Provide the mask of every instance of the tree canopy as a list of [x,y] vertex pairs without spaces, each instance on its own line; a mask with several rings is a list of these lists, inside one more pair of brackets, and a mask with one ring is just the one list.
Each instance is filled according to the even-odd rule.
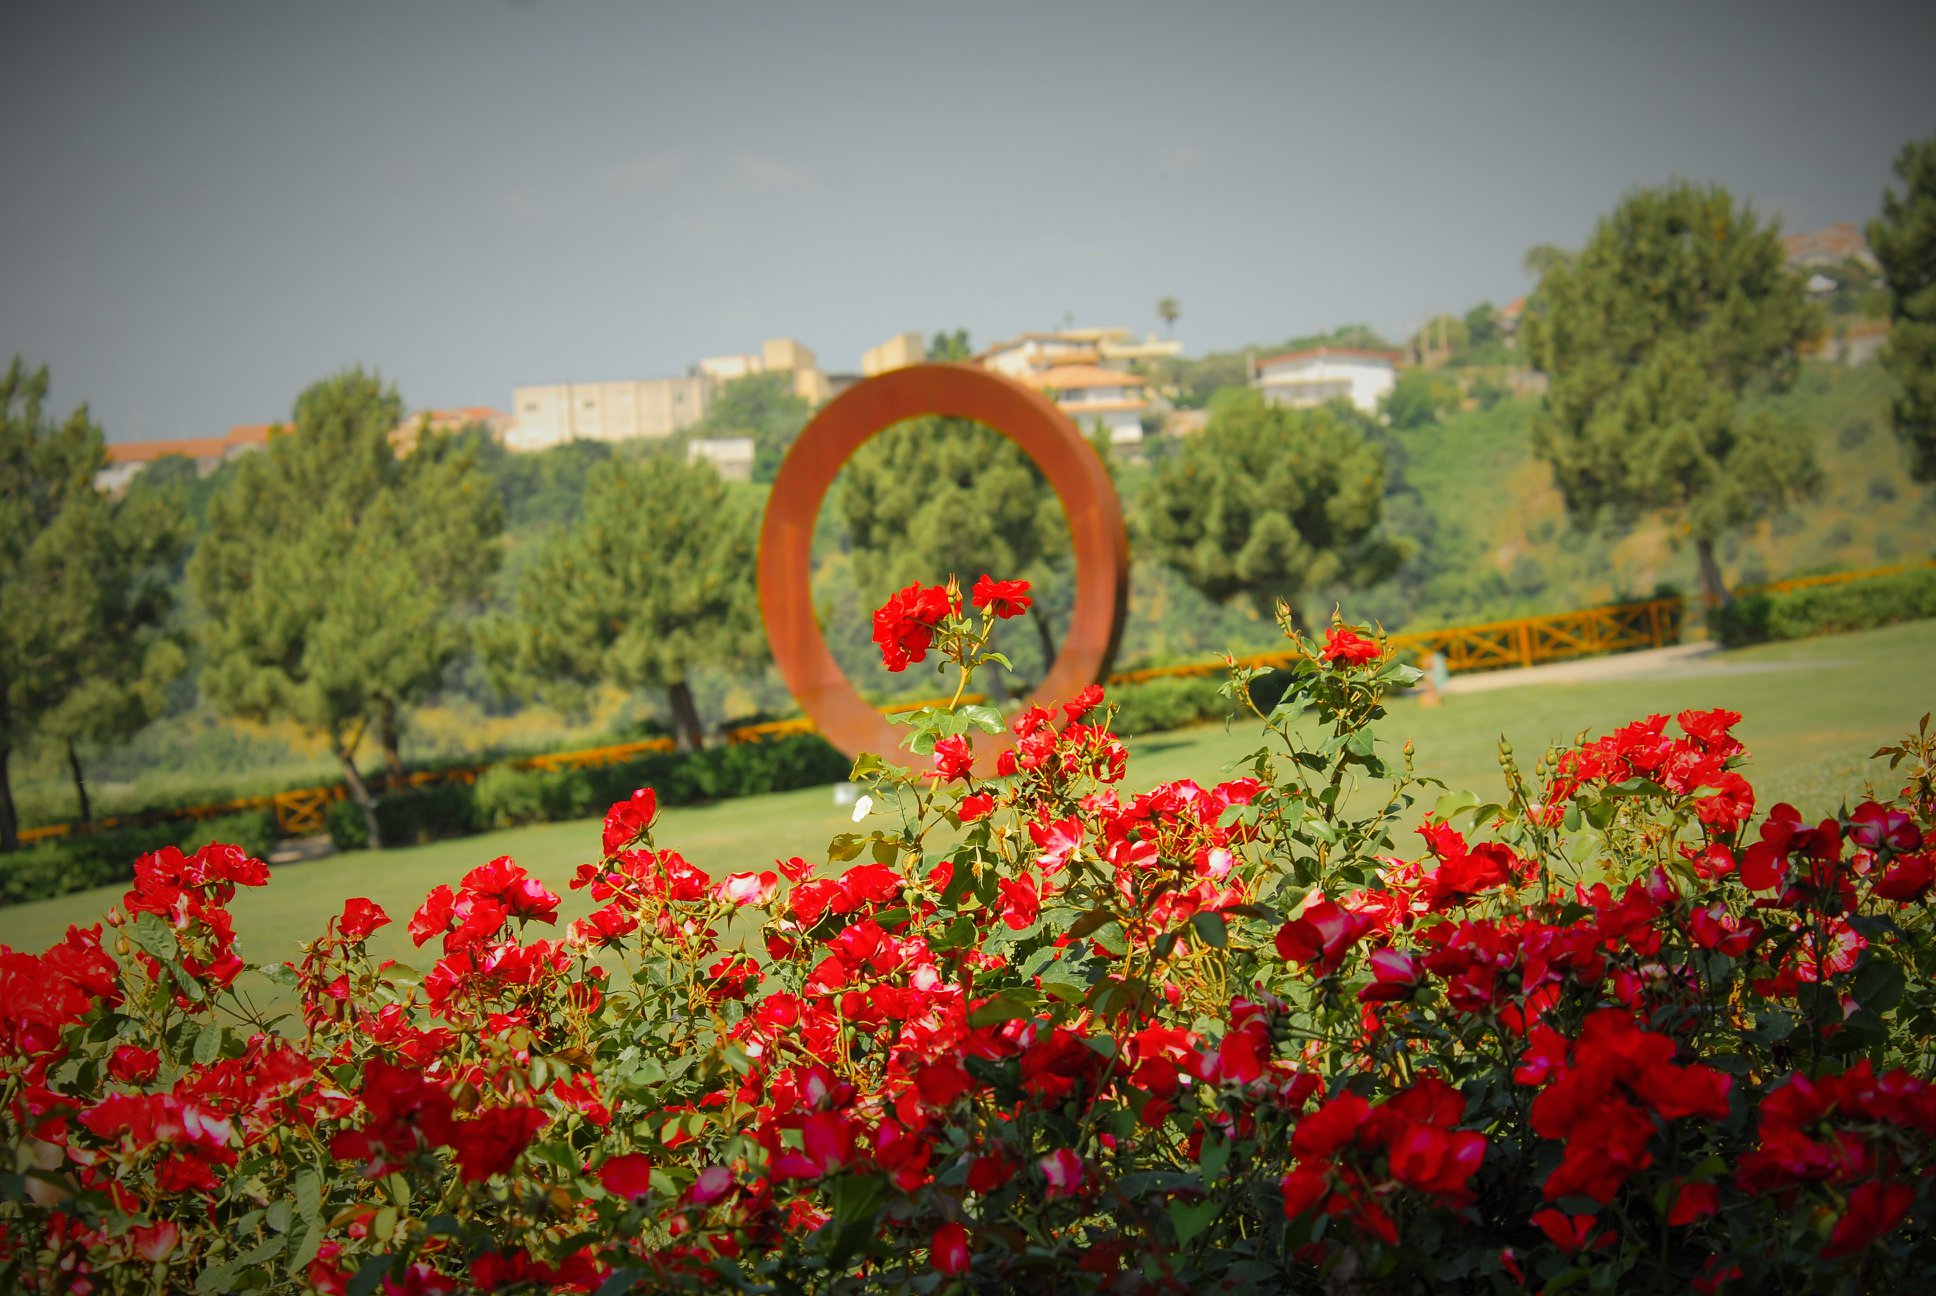
[[1884,191],[1881,215],[1868,227],[1868,239],[1890,291],[1892,330],[1881,361],[1902,387],[1893,407],[1893,424],[1910,457],[1912,474],[1920,481],[1936,481],[1936,137],[1906,144],[1895,161],[1894,172],[1904,188]]
[[181,658],[160,632],[173,604],[167,571],[183,542],[183,529],[175,517],[143,508],[122,508],[94,488],[93,477],[104,461],[101,433],[83,405],[57,424],[45,408],[50,379],[45,368],[29,372],[17,356],[0,378],[0,832],[0,851],[18,847],[18,827],[7,768],[13,750],[31,737],[63,739],[74,740],[119,735],[159,692],[143,684],[159,684]]
[[1383,450],[1349,412],[1332,407],[1298,410],[1269,404],[1253,389],[1229,389],[1215,397],[1206,427],[1156,470],[1143,509],[1145,532],[1157,555],[1205,595],[1220,602],[1244,596],[1266,617],[1281,599],[1297,613],[1297,599],[1311,589],[1341,584],[1369,585],[1389,574],[1397,564],[1399,552],[1379,531],[1386,474]]
[[715,391],[703,417],[685,431],[686,439],[749,437],[756,443],[752,480],[771,483],[790,446],[812,416],[812,406],[793,391],[789,374],[775,372],[750,374],[724,383]]
[[1744,410],[1744,393],[1789,387],[1798,371],[1800,347],[1818,330],[1818,317],[1786,262],[1778,234],[1721,188],[1678,182],[1663,188],[1635,190],[1603,221],[1577,257],[1548,257],[1523,326],[1530,357],[1551,379],[1533,428],[1535,448],[1552,466],[1570,512],[1578,520],[1660,514],[1696,544],[1704,586],[1712,600],[1728,597],[1713,549],[1719,537],[1812,491],[1818,475],[1809,441],[1801,429]]
[[765,643],[754,585],[757,525],[751,498],[729,489],[709,465],[687,463],[661,452],[638,462],[616,459],[590,481],[577,523],[550,538],[518,580],[513,618],[495,624],[487,645],[500,684],[569,702],[584,688],[604,681],[626,689],[666,689],[682,745],[696,748],[704,737],[688,679],[701,664],[754,669],[764,660]]
[[502,512],[497,494],[461,443],[427,432],[408,456],[398,457],[390,439],[404,409],[396,392],[373,375],[353,369],[309,387],[296,402],[293,423],[239,463],[233,482],[212,502],[208,526],[190,566],[190,579],[205,616],[200,629],[207,660],[200,680],[206,696],[224,712],[257,718],[286,717],[326,737],[366,818],[373,844],[381,844],[369,795],[354,762],[364,730],[374,725],[392,774],[402,772],[397,746],[404,711],[435,689],[468,642],[467,610],[475,609],[497,564]]
[[[1026,453],[999,432],[968,420],[927,417],[896,425],[871,439],[853,456],[838,478],[835,501],[856,550],[864,554],[860,593],[869,606],[878,606],[895,590],[915,581],[931,584],[952,572],[966,584],[985,572],[1002,579],[1026,578],[1039,590],[1057,591],[1066,581],[1072,559],[1067,521],[1054,491]],[[1031,617],[1045,673],[1057,650],[1051,611],[1039,607]]]

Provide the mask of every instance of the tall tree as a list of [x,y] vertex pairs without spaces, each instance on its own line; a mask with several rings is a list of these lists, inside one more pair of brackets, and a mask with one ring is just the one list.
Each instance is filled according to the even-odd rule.
[[[869,441],[851,459],[838,478],[837,505],[856,549],[865,553],[863,596],[876,607],[893,591],[917,580],[930,584],[951,571],[968,583],[984,572],[1005,579],[1024,578],[1039,588],[1053,588],[1065,580],[1071,560],[1068,527],[1058,498],[1029,457],[999,432],[967,420],[927,417],[892,427]],[[1044,673],[1056,654],[1055,629],[1041,606],[1028,619],[1037,632]]]
[[1819,330],[1819,319],[1785,260],[1778,234],[1721,188],[1678,182],[1664,188],[1633,191],[1600,225],[1576,258],[1548,261],[1523,325],[1531,359],[1551,380],[1534,423],[1535,450],[1552,465],[1570,512],[1578,521],[1605,515],[1624,522],[1649,513],[1661,516],[1695,544],[1704,591],[1712,602],[1729,598],[1714,549],[1722,535],[1812,492],[1820,476],[1803,430],[1742,408],[1748,391],[1786,389],[1798,373],[1800,347]]
[[1885,191],[1881,216],[1868,226],[1868,238],[1890,291],[1892,328],[1881,359],[1902,388],[1892,407],[1894,427],[1910,456],[1912,473],[1919,481],[1936,481],[1936,141],[1935,137],[1905,144],[1893,168],[1904,189]]
[[180,636],[170,625],[176,602],[177,562],[187,544],[189,520],[174,508],[170,493],[132,490],[119,501],[107,501],[85,534],[84,566],[68,589],[72,597],[83,600],[96,633],[69,658],[70,689],[40,722],[42,735],[63,742],[76,791],[80,823],[90,824],[93,811],[78,747],[113,742],[132,736],[165,710],[167,688],[188,665]]
[[[9,782],[11,752],[33,736],[47,736],[47,721],[70,703],[102,639],[124,631],[103,622],[104,610],[112,606],[115,529],[111,503],[93,487],[93,476],[104,462],[101,434],[82,405],[57,424],[45,407],[49,384],[46,368],[30,372],[16,356],[0,378],[0,851],[17,849],[19,826]],[[128,628],[129,635],[145,635],[145,625]]]
[[728,489],[712,468],[660,453],[639,462],[616,460],[591,480],[577,524],[551,537],[517,583],[514,618],[495,623],[488,646],[496,678],[508,689],[531,691],[569,702],[582,688],[603,682],[630,689],[665,689],[682,747],[702,746],[704,732],[688,681],[701,664],[751,668],[763,660],[765,645],[754,584],[756,521],[750,498]]
[[1176,298],[1172,296],[1163,296],[1156,305],[1156,312],[1163,321],[1166,329],[1166,335],[1173,335],[1174,324],[1180,316],[1180,306]]
[[1157,470],[1143,504],[1143,529],[1157,555],[1206,596],[1221,602],[1244,596],[1267,618],[1281,599],[1297,614],[1297,599],[1308,589],[1338,584],[1370,585],[1392,572],[1400,553],[1379,531],[1386,474],[1383,450],[1350,413],[1329,407],[1301,411],[1268,404],[1252,389],[1221,391],[1211,402],[1208,424]]
[[436,689],[468,641],[468,621],[498,560],[501,507],[496,492],[461,445],[427,433],[409,456],[399,458],[390,439],[404,408],[395,391],[370,374],[352,369],[308,388],[297,400],[293,423],[239,463],[234,481],[212,502],[208,526],[190,566],[190,579],[205,615],[203,689],[218,708],[240,716],[289,718],[326,738],[377,847],[381,845],[372,796],[355,763],[362,737],[374,726],[391,775],[402,773],[398,744],[404,710]]

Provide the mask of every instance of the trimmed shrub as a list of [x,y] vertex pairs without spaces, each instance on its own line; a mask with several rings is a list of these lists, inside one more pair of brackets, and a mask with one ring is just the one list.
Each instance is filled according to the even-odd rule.
[[1169,677],[1122,685],[1108,691],[1108,698],[1118,706],[1113,730],[1122,737],[1179,728],[1227,716],[1233,709],[1232,701],[1217,692],[1224,682],[1221,676]]
[[376,800],[376,819],[385,844],[391,846],[418,844],[449,837],[467,835],[480,828],[471,786],[458,782],[447,782],[420,789],[387,793]]
[[367,826],[360,810],[353,802],[345,799],[332,802],[325,813],[326,830],[335,849],[339,851],[361,850],[369,845]]
[[215,840],[242,846],[250,855],[265,856],[277,838],[273,813],[260,811],[195,822],[108,829],[44,841],[0,857],[0,905],[43,899],[104,885],[125,883],[132,879],[135,858],[173,844],[188,854]]
[[1865,629],[1936,616],[1936,570],[1926,568],[1867,580],[1811,587],[1783,593],[1747,594],[1708,614],[1709,632],[1729,648],[1760,642],[1796,639]]

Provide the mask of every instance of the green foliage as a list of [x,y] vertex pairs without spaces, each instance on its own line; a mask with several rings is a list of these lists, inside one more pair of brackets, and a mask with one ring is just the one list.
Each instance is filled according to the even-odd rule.
[[1393,388],[1383,399],[1381,408],[1391,427],[1398,429],[1412,429],[1436,424],[1442,412],[1457,406],[1460,396],[1458,386],[1430,371],[1408,368],[1398,375]]
[[1157,555],[1213,600],[1247,597],[1262,615],[1270,615],[1280,598],[1293,604],[1308,589],[1344,584],[1371,584],[1391,573],[1399,552],[1379,531],[1386,478],[1384,452],[1349,413],[1332,407],[1303,411],[1268,405],[1256,391],[1240,389],[1218,395],[1206,428],[1157,469],[1142,510],[1147,536]]
[[690,675],[703,664],[750,671],[762,663],[766,651],[753,584],[757,522],[746,500],[728,489],[711,467],[660,454],[638,463],[615,460],[592,481],[576,525],[549,539],[517,583],[514,618],[495,622],[485,643],[499,687],[576,706],[589,686],[605,681],[626,689],[667,689],[684,744],[698,747],[704,738],[690,692]]
[[770,484],[791,445],[811,417],[812,407],[793,391],[788,373],[754,373],[725,383],[715,391],[704,415],[683,434],[686,439],[749,437],[755,441],[755,459],[752,472],[753,481]]
[[237,845],[253,857],[265,857],[278,839],[274,814],[266,809],[193,822],[100,830],[39,842],[0,858],[0,906],[23,903],[131,880],[134,859],[171,845],[189,854],[214,841]]
[[968,329],[962,328],[952,332],[940,331],[933,335],[926,349],[925,359],[930,362],[962,362],[970,360],[973,354]]
[[375,725],[393,769],[401,769],[396,747],[402,712],[434,690],[469,642],[465,612],[480,600],[495,564],[502,511],[497,494],[475,466],[474,448],[427,432],[407,459],[396,456],[389,437],[404,408],[395,391],[358,369],[307,388],[296,403],[294,424],[242,461],[235,480],[212,504],[209,527],[189,571],[205,613],[203,689],[226,713],[258,718],[287,717],[326,737],[367,817],[368,799],[352,760],[365,726]]
[[1815,333],[1820,322],[1786,263],[1778,235],[1722,189],[1676,183],[1660,190],[1635,190],[1605,219],[1577,258],[1547,267],[1522,329],[1531,357],[1552,379],[1535,423],[1535,447],[1551,466],[1575,517],[1661,515],[1697,543],[1711,594],[1722,594],[1711,548],[1723,535],[1808,493],[1817,485],[1817,467],[1805,434],[1741,403],[1749,390],[1787,388],[1798,374],[1798,348]]
[[331,803],[325,813],[325,828],[334,848],[339,851],[359,850],[368,848],[370,841],[368,822],[358,807],[346,800],[338,800]]
[[1868,240],[1880,264],[1891,295],[1892,330],[1881,359],[1902,387],[1894,405],[1894,427],[1910,454],[1911,470],[1919,481],[1936,481],[1936,137],[1905,144],[1893,168],[1904,189],[1884,191],[1881,215],[1868,227]]
[[[894,591],[916,581],[930,581],[936,572],[957,574],[965,591],[981,573],[1029,580],[1043,599],[1066,585],[1071,562],[1067,524],[1057,497],[1033,462],[1014,443],[992,429],[966,420],[928,417],[896,425],[872,439],[853,456],[838,478],[835,501],[856,553],[859,592],[866,607],[879,607]],[[1040,631],[1041,671],[1053,653],[1047,616],[1030,617]]]
[[115,738],[139,727],[155,709],[170,677],[181,670],[181,650],[161,632],[173,604],[168,570],[183,543],[183,530],[173,515],[138,502],[115,504],[94,488],[93,476],[103,462],[102,438],[83,405],[57,425],[43,407],[49,387],[47,370],[28,371],[17,356],[0,379],[0,609],[0,798],[0,851],[15,848],[17,825],[7,767],[13,750],[34,736],[68,741]]
[[1729,647],[1774,640],[1788,640],[1869,629],[1901,622],[1936,617],[1936,570],[1922,569],[1859,581],[1809,587],[1786,592],[1746,594],[1709,614],[1709,631]]
[[[472,786],[453,781],[430,788],[386,795],[377,804],[385,842],[424,842],[491,829],[594,817],[641,786],[653,786],[662,805],[684,805],[752,796],[835,782],[847,777],[850,762],[820,736],[810,734],[723,745],[692,752],[654,753],[611,766],[556,770],[526,769],[507,763],[489,767]],[[328,828],[338,850],[360,849],[368,843],[362,821],[344,802],[336,802],[329,813]]]

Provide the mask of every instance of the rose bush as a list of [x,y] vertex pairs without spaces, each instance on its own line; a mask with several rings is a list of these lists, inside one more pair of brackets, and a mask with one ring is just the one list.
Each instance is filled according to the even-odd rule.
[[[145,856],[122,906],[38,956],[0,948],[0,1050],[13,1165],[0,1179],[0,1286],[34,1292],[852,1291],[1909,1291],[1936,1274],[1936,1090],[1930,1085],[1936,744],[1925,728],[1887,755],[1901,793],[1820,818],[1756,803],[1726,711],[1651,717],[1521,764],[1503,744],[1501,797],[1447,792],[1373,737],[1387,692],[1413,676],[1371,629],[1334,625],[1320,644],[1286,630],[1300,657],[1282,701],[1255,713],[1267,743],[1220,781],[1131,789],[1101,689],[1018,715],[995,779],[976,778],[972,756],[1004,726],[985,706],[938,707],[906,717],[912,768],[865,756],[856,767],[876,812],[817,859],[714,875],[654,840],[657,799],[643,788],[607,814],[597,856],[572,879],[598,907],[560,930],[559,897],[507,858],[486,862],[402,917],[352,898],[293,964],[268,967],[300,1012],[278,1023],[253,1005],[227,907],[237,887],[267,884],[266,866],[229,846]],[[933,652],[967,678],[990,665],[993,624],[1026,608],[1025,588],[984,578],[965,607],[956,586],[904,590],[874,621],[886,663],[904,669]],[[397,920],[423,951],[421,970],[370,958],[367,938]]]

